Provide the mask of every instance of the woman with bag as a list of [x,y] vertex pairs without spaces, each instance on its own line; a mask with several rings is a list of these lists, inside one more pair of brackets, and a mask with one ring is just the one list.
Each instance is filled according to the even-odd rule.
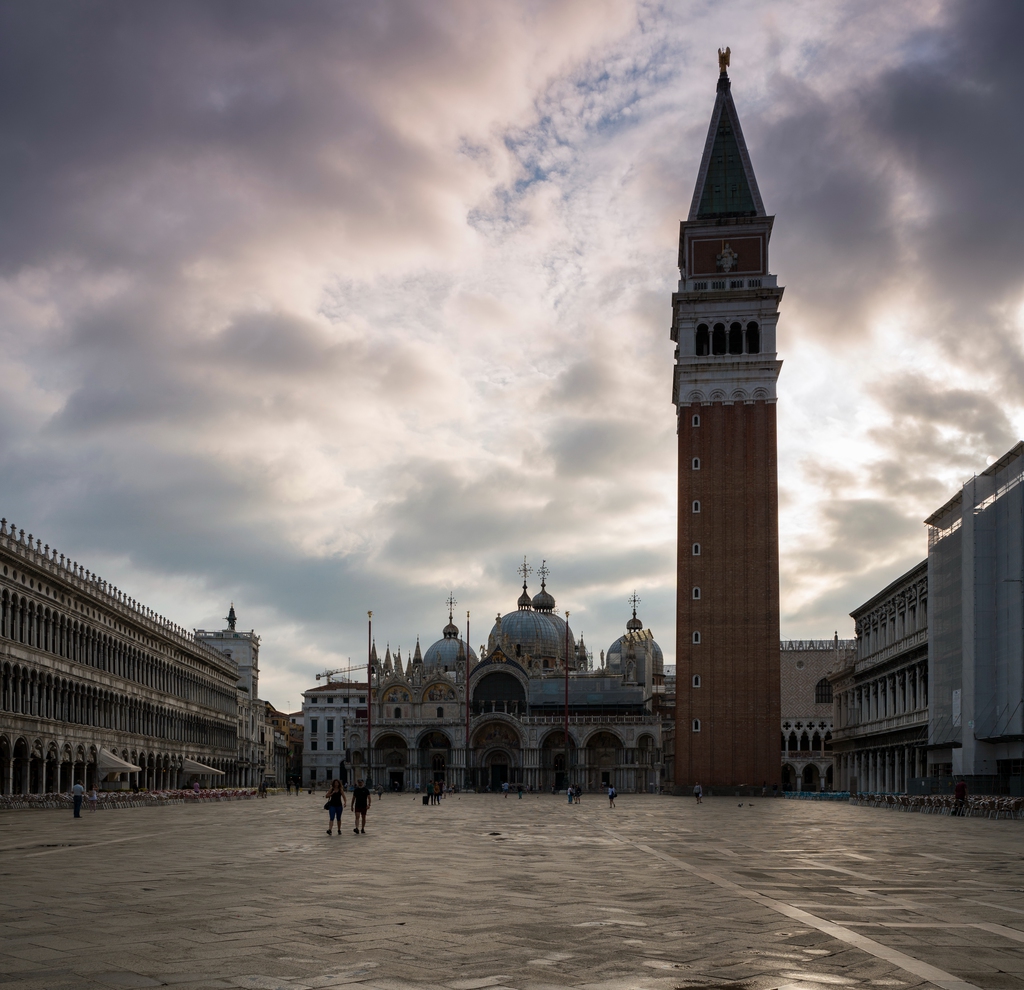
[[337,821],[337,834],[340,835],[341,819],[342,813],[346,805],[346,800],[340,779],[335,779],[331,782],[324,807],[329,813],[329,823],[327,831],[328,836],[332,833],[332,827]]

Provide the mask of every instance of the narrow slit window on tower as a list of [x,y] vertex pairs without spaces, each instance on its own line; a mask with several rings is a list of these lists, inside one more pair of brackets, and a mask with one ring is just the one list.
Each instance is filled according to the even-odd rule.
[[692,546],[692,555],[696,556],[701,555],[701,545],[698,543],[694,543]]
[[694,631],[692,634],[692,644],[701,644],[701,635],[699,631]]
[[692,470],[700,470],[700,459],[695,456],[692,460]]
[[692,590],[692,598],[695,600],[701,600],[701,591],[700,587],[695,586]]
[[701,688],[701,677],[698,673],[692,676],[692,687],[697,688]]
[[698,734],[701,730],[701,724],[699,719],[693,719],[692,722],[692,731]]
[[734,355],[743,354],[743,330],[742,326],[739,322],[735,322],[730,325],[728,344],[729,353]]
[[710,346],[709,329],[707,324],[700,324],[697,329],[695,343],[697,356],[707,356],[710,352]]
[[724,355],[726,352],[726,332],[725,325],[717,322],[714,326],[712,337],[712,355]]
[[760,353],[761,349],[761,344],[760,329],[757,322],[752,321],[747,324],[746,330],[747,346],[747,353],[752,354]]
[[700,513],[701,509],[701,504],[699,500],[694,500],[692,504],[692,513]]
[[691,420],[691,427],[700,427],[700,418],[699,414],[693,414]]

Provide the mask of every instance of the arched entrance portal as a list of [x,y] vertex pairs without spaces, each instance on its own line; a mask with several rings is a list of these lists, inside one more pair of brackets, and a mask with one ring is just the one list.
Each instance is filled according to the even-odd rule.
[[429,732],[422,738],[419,745],[420,755],[420,765],[425,783],[437,781],[443,784],[447,781],[447,769],[450,764],[451,742],[443,732]]
[[549,733],[544,739],[541,750],[542,786],[546,789],[553,787],[557,790],[566,788],[572,777],[572,768],[577,763],[575,742],[570,733],[569,740],[569,764],[567,769],[566,760],[565,733],[563,728]]
[[[408,749],[405,739],[397,735],[388,735],[374,742],[378,753],[375,763],[384,765],[386,786],[393,791],[403,791],[407,784],[406,775],[408,767]],[[357,753],[353,752],[353,764],[355,767]]]
[[479,728],[473,739],[473,747],[476,765],[470,785],[478,789],[500,789],[503,782],[516,783],[522,781],[522,743],[514,727],[504,720],[498,719],[487,723]]
[[586,748],[589,786],[593,789],[598,787],[605,788],[611,785],[620,786],[616,773],[620,758],[621,743],[618,737],[608,732],[599,732],[588,738]]

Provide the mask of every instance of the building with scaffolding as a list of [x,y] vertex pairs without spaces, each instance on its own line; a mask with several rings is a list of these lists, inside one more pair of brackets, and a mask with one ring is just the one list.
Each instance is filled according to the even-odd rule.
[[928,518],[928,582],[932,613],[929,644],[930,714],[928,732],[928,768],[932,777],[964,776],[979,790],[1021,793],[1021,775],[1024,764],[1024,485],[1024,443],[1019,443],[980,474],[968,480],[954,497]]

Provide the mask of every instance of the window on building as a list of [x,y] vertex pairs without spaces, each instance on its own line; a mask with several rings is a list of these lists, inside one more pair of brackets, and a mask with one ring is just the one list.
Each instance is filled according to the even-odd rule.
[[327,719],[327,728],[326,730],[328,734],[332,734],[334,731],[334,719]]
[[701,687],[701,677],[698,673],[692,676],[692,687],[697,688]]
[[361,704],[365,704],[367,698],[363,697],[359,697],[358,699],[358,703]]
[[691,420],[691,427],[700,427],[700,418],[699,414],[693,414]]
[[832,686],[827,678],[822,677],[817,683],[815,689],[815,704],[833,703],[833,695]]
[[700,470],[701,464],[699,458],[695,457],[692,460],[692,470]]
[[394,712],[394,716],[397,720],[402,717],[402,709],[399,707],[395,707]]
[[694,500],[692,504],[692,513],[700,513],[701,509],[701,504],[699,500]]
[[701,589],[698,587],[694,587],[692,590],[692,598],[695,600],[699,600],[701,597]]
[[318,719],[314,718],[310,720],[310,725],[311,733],[315,734],[318,730]]
[[701,644],[701,635],[699,631],[694,631],[692,634],[692,644]]
[[[727,339],[725,325],[721,323],[714,324],[712,339],[712,351],[713,355],[725,355],[727,348]],[[724,289],[724,282],[722,285]]]
[[692,731],[698,734],[701,730],[701,724],[699,719],[692,719]]
[[330,751],[334,749],[334,745],[333,740],[327,740],[326,748]]
[[444,708],[440,706],[436,710],[436,718],[444,718]]
[[696,356],[707,356],[709,352],[710,341],[708,324],[701,324],[697,327],[695,342]]
[[752,321],[747,324],[746,333],[747,353],[752,354],[760,353],[761,349],[760,330],[757,322]]
[[743,353],[743,330],[742,326],[739,322],[735,322],[730,325],[728,342],[729,354],[738,355]]
[[327,697],[326,699],[326,703],[329,704],[333,704],[335,699],[332,697]]
[[318,749],[318,745],[317,740],[311,740],[310,747],[311,751],[315,751]]
[[698,543],[694,543],[692,546],[692,555],[696,556],[701,555],[701,545]]

